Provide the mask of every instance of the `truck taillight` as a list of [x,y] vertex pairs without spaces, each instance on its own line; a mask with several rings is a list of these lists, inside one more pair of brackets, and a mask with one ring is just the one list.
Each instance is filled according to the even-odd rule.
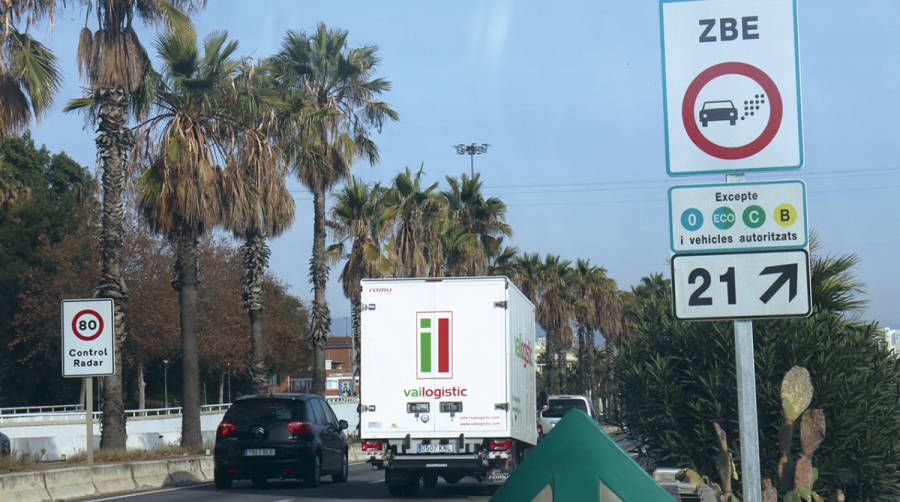
[[290,433],[295,436],[300,435],[309,435],[312,431],[312,427],[311,423],[303,421],[294,421],[287,424],[287,428]]
[[363,442],[362,445],[362,449],[363,451],[372,450],[382,450],[383,446],[384,445],[380,442]]
[[217,439],[228,436],[233,433],[236,429],[236,425],[231,422],[222,421],[218,426],[216,431],[216,435]]
[[500,451],[509,450],[512,445],[511,440],[497,441],[491,440],[489,444],[490,451]]

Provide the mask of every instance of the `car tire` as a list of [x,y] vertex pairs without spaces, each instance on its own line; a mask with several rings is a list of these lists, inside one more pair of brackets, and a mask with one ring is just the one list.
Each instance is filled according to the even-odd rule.
[[253,486],[258,489],[265,487],[267,480],[266,476],[260,475],[253,475],[251,479]]
[[308,488],[315,488],[321,485],[321,462],[320,455],[316,454],[312,459],[311,464],[304,477],[304,486]]
[[232,485],[233,480],[232,476],[219,470],[214,470],[214,480],[215,488],[221,490],[230,489]]
[[341,471],[338,473],[332,474],[332,482],[337,483],[342,483],[346,482],[349,476],[349,465],[348,456],[347,452],[343,452],[342,456]]

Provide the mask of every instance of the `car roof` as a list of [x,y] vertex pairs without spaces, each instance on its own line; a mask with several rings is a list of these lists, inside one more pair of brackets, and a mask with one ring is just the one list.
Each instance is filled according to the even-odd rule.
[[235,402],[259,399],[274,399],[293,400],[304,401],[315,398],[319,398],[321,397],[315,394],[293,393],[274,393],[270,394],[251,394],[242,396],[236,399]]
[[558,394],[556,395],[548,395],[548,400],[551,399],[582,399],[587,400],[587,397],[583,395]]

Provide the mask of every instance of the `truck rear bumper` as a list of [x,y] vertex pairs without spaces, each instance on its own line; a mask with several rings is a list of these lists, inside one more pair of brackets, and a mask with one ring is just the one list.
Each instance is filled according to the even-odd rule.
[[477,455],[404,455],[403,454],[390,456],[389,465],[390,469],[405,470],[450,469],[459,470],[481,471],[484,462]]

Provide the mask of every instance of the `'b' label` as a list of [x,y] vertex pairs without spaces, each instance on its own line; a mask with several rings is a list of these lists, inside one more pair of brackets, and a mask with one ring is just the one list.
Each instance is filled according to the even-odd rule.
[[794,206],[788,203],[784,203],[777,206],[774,213],[775,221],[780,225],[785,227],[793,225],[797,217],[797,212]]

